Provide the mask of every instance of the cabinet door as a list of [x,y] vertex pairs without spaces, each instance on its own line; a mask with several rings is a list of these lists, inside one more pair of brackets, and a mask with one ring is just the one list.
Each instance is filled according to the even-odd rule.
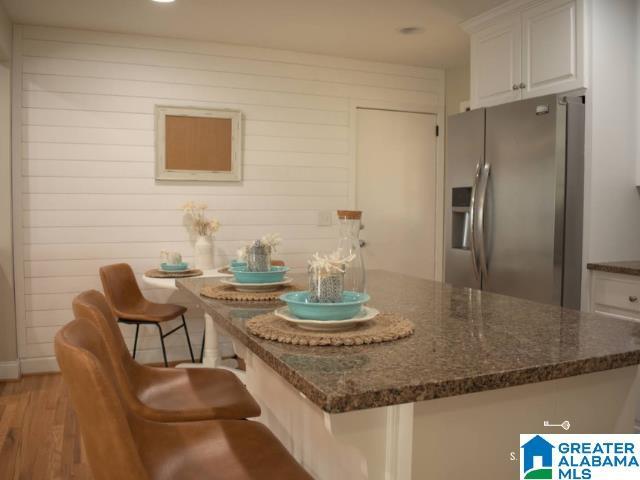
[[472,35],[471,40],[471,107],[475,108],[499,104],[521,99],[521,92],[518,86],[521,81],[521,25],[520,16],[516,15],[502,22],[495,24]]
[[523,63],[522,67],[523,87],[523,98],[533,97],[577,89],[585,86],[583,68],[581,12],[577,11],[579,6],[576,1],[554,0],[526,10],[522,13],[523,35]]

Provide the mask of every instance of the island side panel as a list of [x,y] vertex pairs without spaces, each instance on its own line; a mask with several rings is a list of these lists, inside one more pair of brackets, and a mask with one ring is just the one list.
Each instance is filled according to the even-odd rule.
[[407,404],[335,414],[326,413],[288,383],[253,353],[236,342],[237,354],[244,357],[247,369],[246,384],[248,389],[262,407],[262,414],[257,420],[269,427],[298,461],[318,480],[390,480],[411,480],[412,476],[413,404]]
[[[429,473],[429,478],[519,478],[519,433],[634,433],[634,418],[639,385],[638,368],[634,366],[533,384],[416,403],[414,407],[413,478],[426,478],[419,475]],[[567,419],[572,426],[568,432],[560,428],[542,427],[545,420],[557,424]],[[515,453],[515,461],[510,460],[511,451]]]

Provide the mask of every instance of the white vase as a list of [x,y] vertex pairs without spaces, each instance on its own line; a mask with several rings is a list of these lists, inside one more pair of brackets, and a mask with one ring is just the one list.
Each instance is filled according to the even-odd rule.
[[199,235],[195,243],[195,268],[202,270],[210,270],[214,268],[213,245],[213,239],[209,236]]

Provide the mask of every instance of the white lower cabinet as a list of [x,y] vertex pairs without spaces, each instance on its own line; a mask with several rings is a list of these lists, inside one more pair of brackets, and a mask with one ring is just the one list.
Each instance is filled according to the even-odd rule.
[[591,271],[591,306],[590,310],[595,313],[600,313],[614,316],[626,319],[640,321],[640,276],[612,273],[597,271]]
[[[640,322],[640,276],[605,272],[592,270],[591,275],[590,312],[608,315],[627,320],[631,320]],[[636,412],[636,433],[640,433],[640,400]]]

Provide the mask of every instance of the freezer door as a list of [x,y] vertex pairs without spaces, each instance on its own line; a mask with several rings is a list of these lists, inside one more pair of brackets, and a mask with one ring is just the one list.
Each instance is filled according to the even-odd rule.
[[486,180],[485,218],[483,235],[486,272],[482,282],[485,290],[546,303],[560,304],[562,292],[563,233],[564,217],[566,107],[559,104],[556,96],[547,96],[486,109],[486,143],[485,164],[490,173]]
[[472,206],[472,196],[476,171],[484,162],[485,109],[473,110],[448,117],[445,174],[445,281],[456,286],[476,288],[480,289],[481,283],[478,264],[474,265],[472,254],[473,240],[471,234],[473,229],[471,223],[473,217]]

